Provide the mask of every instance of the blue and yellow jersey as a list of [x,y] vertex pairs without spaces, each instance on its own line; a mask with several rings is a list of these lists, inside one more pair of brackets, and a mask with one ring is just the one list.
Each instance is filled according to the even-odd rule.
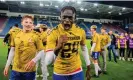
[[48,51],[50,50],[54,50],[57,44],[57,42],[61,35],[67,35],[68,39],[68,41],[67,42],[63,44],[63,46],[58,55],[56,58],[55,62],[54,63],[54,72],[58,74],[70,74],[75,72],[81,69],[81,62],[80,58],[79,49],[81,43],[84,44],[86,44],[86,38],[85,31],[79,27],[74,24],[73,24],[71,29],[69,31],[65,31],[63,27],[62,28],[62,24],[59,24],[58,26],[51,31],[50,35],[48,35],[47,40],[46,50]]
[[15,53],[13,62],[13,66],[12,70],[14,70],[20,72],[30,72],[35,71],[35,66],[32,70],[28,71],[27,71],[24,69],[25,65],[35,57],[37,51],[43,50],[43,47],[41,39],[34,33],[32,31],[27,33],[26,33],[22,31],[20,31],[16,36],[14,39],[14,40],[11,41],[11,46],[14,46],[15,48]]
[[11,42],[16,35],[21,31],[21,29],[17,27],[12,27],[14,28],[10,29],[11,30],[7,33],[10,34],[9,41],[9,47],[11,44]]
[[101,48],[102,48],[107,45],[107,44],[111,42],[110,36],[107,34],[100,34],[101,44]]
[[94,33],[92,36],[92,44],[95,43],[96,43],[96,45],[93,52],[97,52],[101,51],[101,42],[100,35],[98,33]]

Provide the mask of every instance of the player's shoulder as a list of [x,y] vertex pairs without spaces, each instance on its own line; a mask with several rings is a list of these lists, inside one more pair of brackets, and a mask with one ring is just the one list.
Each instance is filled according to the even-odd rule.
[[24,33],[23,32],[22,30],[18,32],[17,32],[14,37],[24,37],[20,35]]
[[81,27],[75,24],[76,29],[83,31],[85,30]]
[[32,33],[34,36],[40,36],[40,33],[36,31],[33,30]]
[[52,31],[57,31],[59,29],[59,25],[55,26],[57,27],[52,28],[51,32]]
[[22,29],[18,28],[15,27],[11,29],[10,32],[17,32],[22,31],[20,30]]
[[51,34],[55,34],[58,33],[59,29],[59,28],[58,24],[56,27],[52,28],[49,35]]

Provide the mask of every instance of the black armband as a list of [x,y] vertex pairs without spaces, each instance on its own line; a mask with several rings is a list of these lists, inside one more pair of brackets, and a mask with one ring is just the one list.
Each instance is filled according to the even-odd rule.
[[10,36],[9,32],[8,35],[7,33],[4,39],[4,40],[2,41],[7,43]]

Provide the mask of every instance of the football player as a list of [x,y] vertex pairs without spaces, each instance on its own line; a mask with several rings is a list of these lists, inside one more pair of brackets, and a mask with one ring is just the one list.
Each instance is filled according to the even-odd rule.
[[20,31],[12,41],[11,44],[11,49],[9,55],[4,71],[4,75],[7,76],[8,76],[9,65],[10,65],[13,60],[13,67],[11,73],[10,80],[34,80],[35,78],[35,62],[38,60],[34,59],[34,58],[36,54],[37,51],[39,51],[38,55],[40,54],[44,54],[44,52],[42,42],[40,38],[34,33],[32,31],[33,27],[33,23],[34,19],[33,17],[29,15],[26,15],[22,18],[21,23],[23,27],[22,31]]
[[[94,77],[98,78],[100,73],[101,73],[101,68],[99,67],[98,60],[100,54],[101,48],[100,44],[101,46],[100,41],[101,43],[100,35],[96,32],[97,26],[96,25],[92,25],[91,27],[92,37],[92,46],[90,52],[92,57],[95,70],[95,74]],[[98,75],[98,73],[99,73],[99,74]]]
[[106,57],[107,53],[107,47],[110,45],[111,41],[111,40],[109,36],[106,32],[106,29],[102,27],[101,30],[101,36],[100,34],[101,42],[101,53],[103,60],[103,73],[106,74],[106,59],[107,55]]
[[82,53],[84,58],[85,59],[87,68],[86,75],[87,80],[90,80],[90,62],[89,58],[88,51],[86,44],[86,38],[85,31],[79,27],[74,23],[76,18],[76,12],[75,8],[70,6],[67,6],[61,9],[61,13],[60,18],[61,18],[61,22],[57,27],[53,29],[48,37],[47,36],[46,56],[45,60],[47,65],[51,63],[54,59],[54,55],[56,55],[56,58],[54,62],[54,69],[53,80],[84,80],[84,77],[81,62],[79,51],[79,47],[80,45],[82,49]]

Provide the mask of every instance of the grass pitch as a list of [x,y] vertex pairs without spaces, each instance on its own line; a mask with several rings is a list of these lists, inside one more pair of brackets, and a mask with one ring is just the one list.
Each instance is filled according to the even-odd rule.
[[[93,78],[90,80],[133,80],[133,62],[123,61],[118,61],[118,63],[116,63],[112,60],[111,62],[108,62],[108,55],[107,57],[107,70],[108,74],[107,75],[101,74],[99,78],[95,78],[91,77]],[[8,77],[4,77],[3,74],[4,67],[6,62],[7,50],[7,46],[4,46],[2,42],[4,40],[0,39],[0,80],[7,80],[10,78]],[[49,65],[48,68],[50,75],[48,78],[48,80],[52,80],[52,78],[53,66],[51,65]],[[84,69],[84,75],[85,73],[86,67],[83,57],[81,56],[83,71]],[[92,63],[91,65],[91,74],[93,75],[94,73],[94,68]],[[87,46],[90,50],[90,44],[88,39],[87,42]],[[41,80],[42,78],[40,77],[36,80]],[[102,59],[100,59],[101,61],[102,63]],[[40,69],[39,72],[40,74]],[[10,71],[9,72],[10,74]]]

